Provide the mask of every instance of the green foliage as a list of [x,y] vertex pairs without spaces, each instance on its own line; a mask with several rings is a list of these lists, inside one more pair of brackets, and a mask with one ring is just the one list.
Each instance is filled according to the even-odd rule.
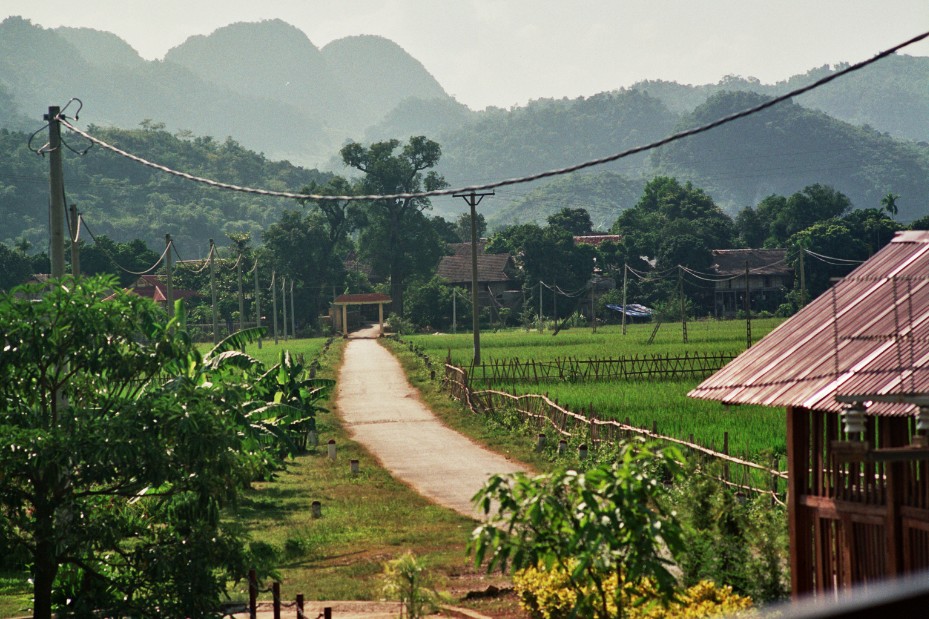
[[[608,617],[622,616],[628,619],[694,619],[719,615],[732,616],[751,607],[752,599],[735,593],[730,586],[718,586],[711,581],[702,581],[688,588],[677,592],[670,602],[660,599],[650,581],[646,580],[633,585],[627,583],[622,593],[622,612],[611,602],[608,607]],[[571,587],[567,572],[556,567],[549,570],[529,567],[514,574],[514,588],[520,599],[521,606],[527,611],[532,619],[567,619],[578,616],[574,611],[577,595]],[[614,596],[617,586],[616,576],[612,575],[605,582],[606,589]]]
[[424,562],[409,551],[398,558],[385,563],[383,573],[383,592],[390,599],[398,599],[401,604],[400,619],[418,619],[436,611],[438,607],[439,595],[431,588]]
[[[257,440],[245,422],[264,409],[283,409],[290,384],[279,372],[275,387],[262,380],[263,366],[234,350],[250,339],[249,333],[232,337],[201,358],[178,322],[166,323],[165,314],[148,300],[119,292],[111,296],[114,279],[67,279],[47,287],[27,287],[0,298],[0,372],[5,378],[0,387],[0,489],[0,534],[31,557],[36,617],[49,617],[54,607],[65,613],[127,615],[210,616],[218,607],[228,579],[241,577],[247,565],[239,531],[220,517],[243,486],[279,463],[280,442]],[[278,414],[280,422],[298,417]]]
[[735,592],[763,602],[781,600],[787,596],[789,589],[784,559],[787,555],[786,513],[783,507],[772,506],[770,497],[750,498],[729,489],[719,482],[695,470],[668,498],[679,512],[683,527],[684,544],[678,559],[684,584],[689,587],[705,580],[727,583]]
[[[530,567],[558,568],[568,574],[570,587],[576,596],[572,611],[576,616],[613,617],[609,607],[623,608],[619,592],[625,584],[651,579],[660,597],[668,598],[673,592],[675,582],[666,553],[676,554],[681,548],[680,527],[672,511],[662,507],[662,476],[675,478],[680,470],[680,455],[672,448],[661,448],[632,441],[622,445],[613,463],[591,467],[588,471],[558,470],[550,474],[529,477],[524,474],[492,477],[474,498],[486,518],[484,523],[473,531],[469,547],[478,565],[487,562],[488,569],[498,568],[518,570]],[[605,584],[610,577],[622,584],[611,592]]]
[[564,207],[559,211],[549,216],[547,220],[549,226],[563,228],[573,235],[578,236],[590,235],[593,231],[593,227],[590,214],[586,209]]
[[[138,239],[159,256],[164,246],[164,234],[171,233],[181,256],[187,259],[205,254],[204,247],[208,238],[223,239],[229,233],[249,232],[253,239],[259,239],[264,229],[276,221],[284,210],[294,203],[290,200],[219,191],[150,169],[105,150],[94,148],[84,157],[65,155],[64,162],[69,202],[77,204],[97,238],[105,236],[116,244]],[[159,128],[119,129],[89,126],[90,133],[112,144],[161,164],[196,175],[239,184],[294,192],[314,182],[323,183],[329,176],[284,162],[271,161],[262,155],[245,149],[231,138],[222,143],[209,137],[181,138]],[[31,179],[48,177],[47,162],[24,147],[30,134],[0,130],[0,146],[7,154],[0,166],[0,217],[5,223],[2,241],[9,243],[24,235],[35,247],[47,247],[47,212],[37,212],[35,204],[48,204],[47,184],[37,183]],[[107,260],[101,260],[102,269],[87,272],[113,272]],[[140,268],[124,263],[131,271],[151,267],[153,260]],[[91,246],[85,231],[80,239]]]
[[[433,330],[444,330],[450,328],[452,322],[453,304],[452,295],[456,294],[451,287],[445,285],[442,280],[436,276],[425,282],[413,282],[408,289],[406,295],[406,318],[415,326],[421,328],[429,327]],[[460,293],[455,306],[458,321],[464,323],[470,313],[470,299],[464,299]]]
[[[403,291],[410,276],[424,275],[434,269],[444,250],[435,229],[420,211],[430,207],[429,198],[407,198],[375,200],[369,206],[369,224],[362,233],[359,244],[364,258],[381,277],[389,277],[393,309],[401,316],[404,312]],[[439,144],[422,136],[414,136],[401,148],[398,139],[374,143],[367,147],[355,142],[350,142],[340,150],[344,164],[364,173],[358,189],[367,194],[388,195],[414,193],[439,189],[448,186],[444,178],[431,169],[437,165],[442,152]]]

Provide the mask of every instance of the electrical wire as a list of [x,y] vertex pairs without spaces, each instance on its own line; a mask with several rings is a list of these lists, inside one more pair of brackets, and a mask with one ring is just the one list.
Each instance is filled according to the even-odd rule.
[[413,199],[482,191],[554,177],[616,161],[629,156],[649,151],[684,138],[700,134],[767,109],[792,98],[816,89],[839,78],[859,70],[908,46],[929,38],[929,32],[926,32],[878,53],[871,58],[849,66],[802,87],[797,88],[760,104],[690,129],[684,130],[648,144],[628,149],[615,154],[566,167],[480,185],[473,185],[462,188],[436,190],[423,192],[348,196],[292,193],[266,190],[224,183],[182,172],[152,162],[111,145],[77,128],[67,120],[62,111],[56,119],[70,130],[103,148],[148,167],[192,181],[223,189],[239,192],[301,200],[324,200],[363,201],[389,199]]
[[819,254],[808,249],[803,249],[804,253],[821,261],[834,266],[848,266],[865,263],[865,260],[857,260],[828,256]]
[[[128,274],[139,276],[145,275],[155,270],[162,262],[165,258],[170,248],[166,247],[164,251],[152,267],[139,272],[128,269],[119,264],[113,256],[101,246],[98,247],[101,251],[110,261],[115,267]],[[97,239],[88,225],[86,221],[83,221],[84,225],[95,244],[97,244]]]

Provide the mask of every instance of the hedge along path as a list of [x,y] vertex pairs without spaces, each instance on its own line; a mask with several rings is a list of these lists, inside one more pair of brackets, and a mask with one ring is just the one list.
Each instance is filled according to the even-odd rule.
[[420,400],[416,391],[409,383],[399,362],[376,341],[377,327],[353,333],[346,344],[337,382],[337,412],[353,439],[365,447],[385,469],[426,498],[466,516],[478,519],[480,515],[471,500],[491,475],[529,470],[526,466],[487,449],[445,426]]

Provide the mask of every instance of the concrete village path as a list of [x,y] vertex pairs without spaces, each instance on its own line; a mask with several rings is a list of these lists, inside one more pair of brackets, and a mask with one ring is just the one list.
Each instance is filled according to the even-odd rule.
[[[490,475],[524,470],[518,463],[488,450],[442,424],[420,400],[395,357],[377,342],[378,326],[351,333],[345,348],[342,365],[337,380],[337,406],[342,422],[354,440],[361,444],[391,473],[426,498],[466,516],[479,518],[470,501]],[[307,603],[305,616],[309,618],[320,616],[324,607],[331,607],[333,619],[392,619],[398,616],[401,607],[392,602],[314,601]],[[438,616],[471,619],[490,619],[485,616],[467,609],[445,606]],[[262,604],[257,619],[272,619],[273,614],[269,604]],[[288,606],[281,616],[293,617],[296,611]],[[248,613],[236,613],[233,619],[246,619]]]
[[478,514],[470,501],[491,475],[525,470],[523,465],[489,450],[445,426],[419,399],[417,393],[409,383],[398,360],[376,341],[378,326],[351,333],[345,348],[342,366],[337,381],[337,406],[342,422],[354,440],[361,444],[391,473],[426,498],[466,516],[478,518]]

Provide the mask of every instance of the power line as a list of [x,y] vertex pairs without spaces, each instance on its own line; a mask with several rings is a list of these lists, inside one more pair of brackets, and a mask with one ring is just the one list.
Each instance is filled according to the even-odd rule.
[[739,119],[755,114],[794,97],[811,91],[839,78],[859,70],[904,48],[929,37],[928,31],[879,53],[871,58],[849,66],[844,69],[815,81],[809,85],[798,88],[753,107],[732,114],[703,125],[676,133],[646,145],[628,149],[612,155],[588,161],[567,167],[481,185],[474,185],[463,188],[438,190],[415,193],[408,193],[341,196],[272,191],[224,183],[175,170],[152,162],[111,145],[79,129],[67,121],[62,111],[57,118],[62,125],[94,144],[148,167],[195,182],[201,183],[217,188],[246,193],[302,200],[338,200],[353,201],[387,199],[407,199],[449,195],[487,190],[524,183],[561,175],[619,160],[629,156],[648,151],[685,138],[706,132]]

